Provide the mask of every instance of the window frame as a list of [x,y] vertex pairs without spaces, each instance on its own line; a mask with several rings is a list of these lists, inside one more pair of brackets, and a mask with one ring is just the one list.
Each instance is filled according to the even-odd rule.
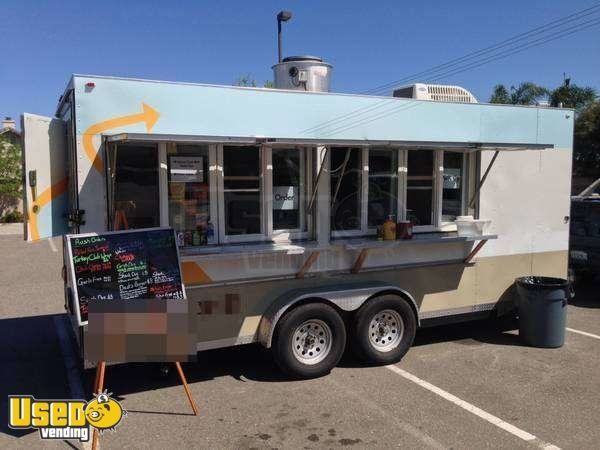
[[369,172],[370,174],[369,161],[370,151],[385,151],[396,152],[396,159],[397,163],[396,168],[396,175],[397,179],[396,186],[396,222],[403,220],[406,214],[405,208],[406,198],[406,169],[406,159],[407,155],[406,151],[397,148],[377,147],[370,147],[365,149],[366,151],[366,187],[365,222],[367,229],[367,235],[377,235],[377,227],[375,226],[368,227],[368,198]]
[[[217,183],[218,223],[218,237],[217,242],[220,244],[230,244],[263,241],[267,240],[266,226],[265,221],[265,174],[266,164],[264,146],[260,145],[232,144],[217,144],[217,166],[218,170]],[[259,151],[259,198],[261,203],[260,208],[260,213],[261,221],[260,226],[261,230],[260,233],[233,235],[227,235],[225,227],[225,203],[224,199],[225,195],[224,186],[224,153],[223,151],[225,146],[230,147],[256,147]]]
[[[308,217],[307,211],[308,201],[310,197],[312,182],[312,172],[310,169],[312,166],[314,147],[294,146],[265,146],[266,157],[265,160],[265,171],[269,174],[265,180],[265,196],[267,231],[268,239],[275,241],[308,239],[312,231],[312,224]],[[281,150],[292,149],[297,150],[300,154],[300,175],[299,198],[298,202],[299,208],[299,217],[300,227],[289,229],[275,229],[273,223],[273,166],[272,161],[273,151]]]
[[[403,220],[406,214],[405,208],[406,198],[406,165],[407,151],[393,147],[372,147],[352,147],[357,148],[361,151],[361,161],[362,165],[361,178],[361,194],[360,209],[361,225],[359,229],[353,230],[330,230],[330,234],[333,239],[348,237],[371,236],[377,234],[377,226],[368,227],[368,205],[369,171],[369,155],[371,150],[376,151],[386,151],[397,152],[397,165],[396,169],[397,173],[396,194],[397,201],[396,210],[396,221]],[[341,149],[347,147],[337,147]],[[331,149],[335,150],[336,146]]]
[[[309,214],[307,207],[312,194],[316,157],[319,146],[281,145],[270,145],[260,144],[250,145],[259,148],[260,174],[261,232],[247,235],[226,235],[225,231],[223,151],[225,146],[230,147],[249,146],[249,144],[223,143],[197,144],[208,147],[209,160],[208,165],[210,213],[214,234],[206,246],[224,245],[241,243],[284,242],[314,238],[315,214]],[[444,151],[463,153],[463,166],[465,174],[462,181],[462,206],[463,214],[477,215],[478,211],[477,204],[469,208],[468,203],[475,190],[480,153],[468,151],[436,149],[415,149],[391,147],[361,146],[356,148],[361,152],[361,172],[360,229],[332,231],[329,227],[329,238],[334,239],[376,235],[377,227],[368,227],[369,161],[369,151],[397,151],[397,208],[396,221],[406,220],[407,171],[408,151],[434,151],[434,161],[432,211],[432,225],[414,226],[414,232],[446,232],[457,231],[454,221],[442,221],[443,177],[443,159]],[[296,148],[301,154],[300,158],[301,166],[299,207],[300,219],[300,228],[292,229],[273,229],[273,167],[272,162],[273,150]],[[158,150],[159,220],[160,226],[169,226],[168,175],[168,147],[188,143],[182,142],[156,142]],[[195,247],[181,247],[184,253],[189,250],[192,254]],[[347,146],[328,147],[333,151]],[[328,195],[330,203],[332,193]]]
[[[335,231],[331,229],[331,210],[333,206],[331,201],[332,199],[333,191],[330,192],[329,201],[330,206],[329,210],[330,220],[330,236],[333,238],[354,237],[366,235],[369,231],[367,227],[366,228],[367,218],[368,198],[365,197],[368,192],[368,150],[366,147],[348,146],[330,146],[330,152],[342,149],[355,149],[361,152],[360,155],[360,165],[359,167],[361,175],[361,195],[359,204],[360,222],[360,228],[353,230],[337,230]],[[329,182],[331,184],[331,174]]]
[[[169,218],[168,177],[168,146],[178,147],[176,145],[195,145],[182,142],[160,142],[158,145],[159,158],[159,203],[160,225],[163,227],[170,227]],[[214,232],[212,238],[208,240],[207,245],[214,245],[218,244],[217,230],[218,212],[217,177],[217,173],[216,144],[196,144],[200,147],[208,147],[208,153],[209,157],[208,166],[209,204],[211,221]],[[190,249],[196,247],[181,247],[181,249]]]
[[[261,233],[241,235],[227,235],[225,231],[223,151],[224,147],[247,147],[247,144],[214,143],[216,144],[197,144],[201,146],[207,145],[209,152],[209,158],[208,165],[210,213],[214,233],[207,246],[234,244],[242,243],[287,241],[307,239],[312,235],[313,229],[312,221],[308,214],[307,205],[313,188],[312,183],[313,178],[312,169],[313,154],[316,147],[296,146],[277,146],[255,145],[259,150],[260,171]],[[299,206],[300,210],[300,228],[294,229],[273,229],[272,198],[272,151],[281,148],[295,148],[301,153],[300,159],[301,173]],[[168,146],[184,145],[184,142],[162,142],[158,144],[159,180],[159,217],[161,226],[169,227],[168,172]],[[180,250],[193,252],[196,247],[182,247]]]
[[[397,187],[397,208],[396,221],[406,220],[406,199],[407,191],[408,151],[429,151],[433,152],[432,216],[430,225],[415,226],[413,231],[418,233],[435,232],[447,232],[456,231],[455,221],[442,221],[443,182],[443,156],[445,151],[451,151],[463,154],[463,168],[466,174],[462,180],[462,207],[463,214],[476,215],[476,207],[468,207],[469,200],[474,191],[474,185],[478,156],[471,151],[435,149],[402,149],[393,147],[388,149],[397,152],[397,172],[398,176]],[[362,154],[361,159],[363,168],[361,183],[361,228],[354,230],[346,230],[330,231],[331,238],[370,236],[377,234],[377,227],[368,227],[368,196],[369,174],[369,154],[371,150],[375,151],[389,150],[385,147],[360,147]]]
[[439,197],[439,230],[445,232],[457,231],[455,220],[443,220],[443,169],[443,156],[444,152],[462,153],[462,163],[463,175],[461,181],[461,215],[471,215],[475,216],[476,212],[476,206],[470,207],[468,204],[475,190],[476,171],[479,152],[475,153],[467,151],[445,150],[441,150],[440,163]]

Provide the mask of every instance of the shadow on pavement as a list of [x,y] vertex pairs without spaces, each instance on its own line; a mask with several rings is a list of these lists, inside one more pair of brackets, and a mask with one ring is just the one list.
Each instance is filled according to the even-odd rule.
[[[7,394],[27,394],[41,399],[70,398],[66,370],[53,319],[62,315],[48,315],[0,320],[0,339],[4,344],[0,351],[4,366],[0,376],[2,395],[0,409],[0,432],[19,437],[35,430],[13,430],[7,427]],[[181,364],[190,384],[214,379],[225,376],[234,378],[240,381],[276,382],[291,381],[275,364],[269,351],[258,344],[252,344],[235,347],[199,352],[197,362]],[[461,345],[470,346],[489,344],[505,346],[520,346],[518,335],[504,331],[517,328],[517,321],[507,322],[484,320],[419,330],[413,346],[422,346],[446,342],[454,342]],[[181,385],[173,363],[131,363],[106,366],[105,385],[119,400],[130,394],[150,391]],[[87,398],[91,398],[95,371],[91,369],[83,372],[82,379]],[[339,367],[362,367],[366,365],[357,360],[348,349],[340,363]],[[164,411],[135,411],[150,414],[170,414]],[[164,367],[171,369],[165,374]]]
[[39,399],[54,399],[69,398],[66,371],[54,323],[54,317],[62,315],[44,315],[0,320],[0,356],[2,363],[2,368],[0,372],[0,433],[18,437],[37,431],[29,429],[25,430],[14,430],[8,427],[8,401],[7,396],[16,394],[31,395]]

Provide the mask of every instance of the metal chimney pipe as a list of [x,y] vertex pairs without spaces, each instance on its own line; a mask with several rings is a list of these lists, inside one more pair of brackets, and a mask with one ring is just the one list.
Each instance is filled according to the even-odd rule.
[[278,62],[281,63],[282,61],[282,22],[286,22],[292,18],[292,12],[283,10],[277,14],[278,34]]

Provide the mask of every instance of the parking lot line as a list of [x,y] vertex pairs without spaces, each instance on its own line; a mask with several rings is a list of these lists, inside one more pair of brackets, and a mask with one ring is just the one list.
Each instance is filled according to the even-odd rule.
[[47,240],[52,251],[55,253],[57,252],[57,248],[54,242],[53,243],[53,238],[48,238]]
[[473,405],[426,381],[421,379],[414,375],[394,365],[388,365],[386,368],[408,380],[413,382],[422,387],[428,390],[473,414],[500,428],[525,441],[538,444],[539,447],[548,450],[555,450],[560,448],[550,444],[546,443],[540,440],[534,435],[527,432]]
[[356,400],[371,408],[376,410],[385,417],[393,422],[406,433],[412,436],[423,443],[426,447],[439,450],[448,448],[435,439],[418,428],[392,415],[376,402],[373,401],[358,394],[347,386],[345,384],[337,382],[334,377],[331,376],[326,378],[328,382],[334,385],[339,389],[344,390],[346,394],[352,397]]
[[579,330],[574,329],[566,327],[568,328],[565,329],[571,332],[600,340],[600,336],[595,334],[590,333]]

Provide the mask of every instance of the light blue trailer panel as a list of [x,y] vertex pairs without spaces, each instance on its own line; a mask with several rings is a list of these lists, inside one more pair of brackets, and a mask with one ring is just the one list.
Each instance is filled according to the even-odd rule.
[[[106,120],[141,113],[143,102],[158,112],[159,116],[152,129],[152,134],[197,136],[254,137],[290,139],[472,143],[525,144],[542,144],[562,148],[571,148],[573,115],[571,110],[500,105],[452,103],[393,98],[327,93],[313,93],[255,88],[247,88],[74,75],[77,109],[77,132],[79,136],[93,125]],[[143,122],[105,130],[103,134],[132,133],[144,133],[148,131]],[[95,87],[87,87],[87,83],[94,83]]]

